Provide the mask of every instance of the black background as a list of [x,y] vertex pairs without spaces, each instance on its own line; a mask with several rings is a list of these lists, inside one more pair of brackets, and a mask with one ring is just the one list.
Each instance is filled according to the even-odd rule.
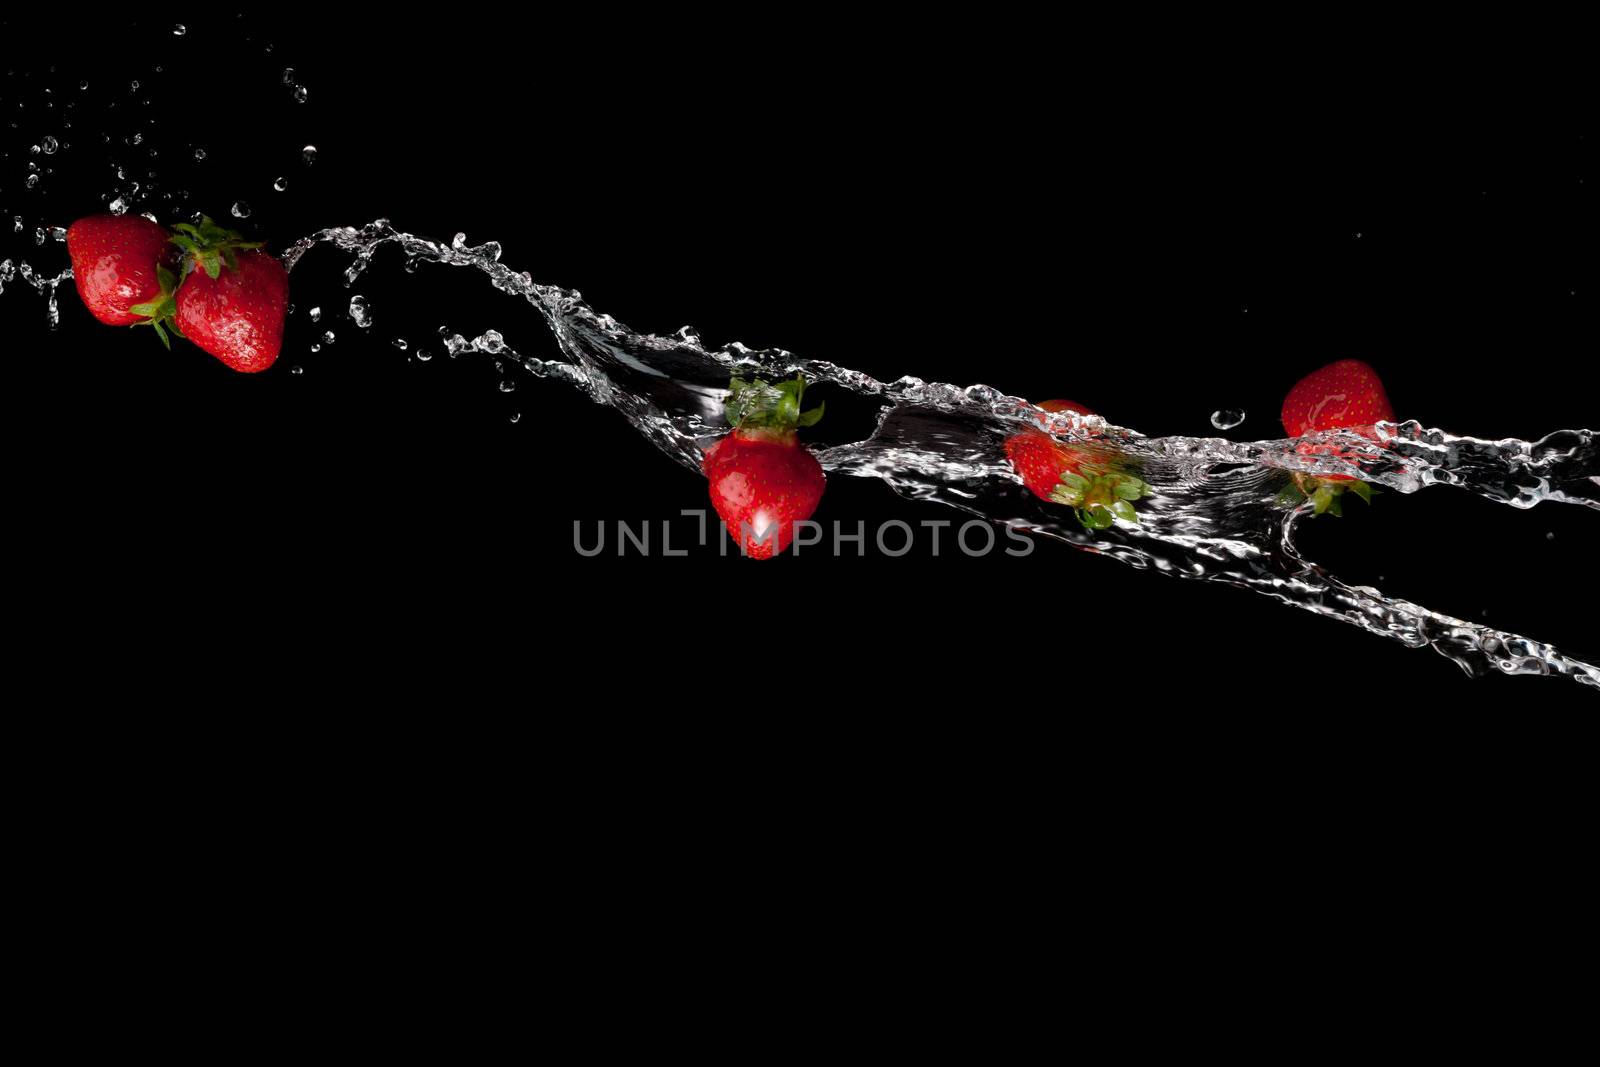
[[[1304,69],[1296,51],[1250,67],[1018,23],[885,25],[558,16],[524,24],[453,13],[447,22],[203,16],[77,33],[72,48],[26,47],[8,26],[6,117],[3,211],[59,226],[96,209],[128,147],[95,143],[143,110],[159,182],[220,219],[241,198],[255,209],[244,225],[277,249],[317,228],[389,218],[412,233],[502,242],[505,260],[644,331],[696,326],[708,341],[780,346],[873,373],[992,384],[1022,396],[1068,395],[1148,434],[1211,434],[1212,410],[1245,408],[1237,439],[1279,436],[1276,409],[1289,384],[1325,361],[1355,355],[1379,367],[1400,415],[1474,436],[1535,436],[1594,423],[1592,122],[1563,85],[1354,57]],[[443,360],[434,331],[499,329],[520,350],[550,357],[556,349],[537,315],[472,278],[433,267],[411,277],[385,257],[350,291],[341,286],[342,256],[323,249],[297,269],[285,355],[267,375],[238,376],[198,351],[96,326],[66,290],[58,332],[20,280],[0,300],[15,377],[7,407],[32,428],[15,456],[29,573],[48,587],[39,631],[153,684],[289,692],[373,710],[390,699],[598,716],[662,717],[681,701],[762,734],[893,747],[923,736],[1027,739],[1070,720],[1165,731],[1261,710],[1338,735],[1345,721],[1437,723],[1473,702],[1519,711],[1595,704],[1570,682],[1466,677],[1448,662],[1241,592],[1146,574],[1045,541],[1030,557],[789,558],[761,565],[699,549],[686,559],[578,558],[572,522],[653,521],[705,503],[705,487],[609,413],[558,384],[524,378],[506,395],[487,360]],[[1310,557],[1434,608],[1545,639],[1594,662],[1593,514],[1551,504],[1526,513],[1439,488],[1309,526],[1301,541]],[[818,520],[965,519],[893,496],[880,482],[834,478]],[[41,194],[18,191],[22,153],[57,121],[39,106],[42,86],[80,102]],[[819,441],[861,437],[871,410],[831,395]],[[341,315],[352,291],[369,297],[378,322],[367,337]],[[56,269],[65,254],[7,236],[6,251]],[[311,304],[339,341],[312,354]],[[389,346],[398,335],[436,355],[424,364]],[[310,95],[297,105],[279,76],[288,66]]]

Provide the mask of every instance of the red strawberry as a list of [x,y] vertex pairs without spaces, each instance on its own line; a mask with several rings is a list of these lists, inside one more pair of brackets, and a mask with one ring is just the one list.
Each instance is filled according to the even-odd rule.
[[1347,359],[1329,364],[1301,379],[1289,392],[1283,404],[1281,415],[1284,428],[1291,436],[1298,437],[1307,433],[1359,427],[1370,427],[1380,421],[1393,421],[1394,414],[1381,381],[1371,366],[1361,360]]
[[185,280],[177,291],[175,322],[185,337],[238,372],[260,372],[270,367],[280,354],[288,305],[288,274],[280,261],[260,249],[260,242],[248,242],[205,217],[199,225],[179,224],[172,240],[187,253]]
[[[1380,378],[1372,367],[1361,360],[1349,359],[1332,362],[1301,379],[1286,395],[1280,418],[1287,433],[1296,438],[1309,433],[1346,429],[1376,439],[1375,423],[1394,420],[1394,413]],[[1286,505],[1297,506],[1309,497],[1316,513],[1341,514],[1340,495],[1347,489],[1369,502],[1373,491],[1366,483],[1342,473],[1314,477],[1299,471],[1278,497]],[[1302,441],[1296,448],[1300,454],[1351,458],[1335,446]]]
[[[89,216],[73,223],[67,230],[67,244],[75,285],[84,304],[94,317],[106,325],[127,326],[153,321],[147,307],[172,292],[179,255],[164,228],[139,215],[106,215]],[[162,271],[167,271],[167,285],[163,288]]]
[[[1110,528],[1115,517],[1136,523],[1138,515],[1131,502],[1148,494],[1151,486],[1122,468],[1115,451],[1099,446],[1064,445],[1040,430],[1028,429],[1009,437],[1003,445],[1009,460],[1026,487],[1042,500],[1074,507],[1077,519],[1087,530]],[[1056,399],[1035,405],[1047,412],[1067,412],[1087,416],[1096,413],[1074,401]]]
[[706,451],[702,468],[709,480],[712,503],[729,532],[749,557],[763,560],[783,551],[793,539],[795,525],[814,514],[825,488],[825,476],[816,458],[798,441],[795,428],[813,425],[822,415],[822,406],[802,413],[799,405],[805,385],[800,377],[773,386],[758,379],[748,382],[735,378],[724,411],[735,430]]

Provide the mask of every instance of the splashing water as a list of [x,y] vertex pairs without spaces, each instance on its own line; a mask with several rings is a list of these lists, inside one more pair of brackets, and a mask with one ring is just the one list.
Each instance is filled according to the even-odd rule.
[[[317,245],[328,244],[354,256],[345,278],[352,285],[384,245],[398,246],[410,271],[421,261],[477,270],[496,288],[526,301],[545,318],[565,359],[544,360],[515,350],[493,329],[471,339],[453,333],[443,338],[449,354],[479,353],[517,364],[536,377],[561,379],[617,411],[666,454],[698,473],[703,451],[725,431],[721,407],[730,376],[784,377],[799,373],[882,403],[875,432],[865,440],[816,450],[823,467],[834,474],[881,479],[902,496],[942,503],[991,521],[1046,535],[1145,569],[1251,589],[1286,604],[1355,625],[1411,647],[1432,647],[1472,674],[1561,675],[1600,689],[1600,670],[1539,641],[1439,613],[1368,586],[1349,585],[1300,555],[1292,536],[1304,510],[1284,511],[1273,500],[1291,472],[1356,475],[1404,494],[1446,484],[1522,509],[1549,501],[1600,509],[1600,445],[1593,430],[1560,430],[1537,441],[1493,441],[1457,436],[1413,422],[1379,424],[1379,442],[1346,432],[1307,435],[1306,441],[1336,445],[1344,457],[1298,452],[1295,441],[1233,442],[1218,438],[1147,437],[1092,416],[1047,413],[987,385],[963,387],[906,377],[885,383],[861,372],[776,349],[707,348],[689,327],[669,337],[638,333],[585,305],[580,293],[540,284],[501,263],[498,243],[470,246],[460,234],[449,245],[403,233],[383,219],[363,227],[324,229],[294,244],[282,257],[290,270]],[[1140,504],[1139,521],[1092,533],[1080,528],[1069,510],[1040,501],[1022,486],[1003,454],[1007,436],[1039,426],[1065,440],[1080,440],[1090,433],[1126,453],[1155,491]]]

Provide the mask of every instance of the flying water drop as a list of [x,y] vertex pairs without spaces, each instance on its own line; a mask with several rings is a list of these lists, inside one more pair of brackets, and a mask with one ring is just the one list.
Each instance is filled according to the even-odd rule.
[[1214,428],[1221,430],[1230,430],[1242,424],[1246,418],[1246,413],[1241,409],[1228,408],[1216,411],[1212,413],[1210,420]]
[[231,212],[233,216],[242,219],[250,217],[252,211],[247,202],[241,201],[237,201],[232,205]]

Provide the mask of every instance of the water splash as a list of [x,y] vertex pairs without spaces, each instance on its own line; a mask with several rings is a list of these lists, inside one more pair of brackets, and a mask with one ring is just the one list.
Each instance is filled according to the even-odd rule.
[[[1536,441],[1476,439],[1409,422],[1379,424],[1379,441],[1340,431],[1293,440],[1234,442],[1219,438],[1147,437],[1094,416],[1046,412],[985,384],[963,387],[908,377],[885,383],[861,372],[777,349],[755,350],[738,343],[711,349],[688,327],[673,335],[640,334],[584,304],[580,293],[540,284],[501,263],[498,243],[470,246],[460,233],[448,245],[402,232],[381,219],[366,226],[324,229],[297,242],[282,257],[290,270],[317,245],[330,244],[354,257],[345,279],[353,284],[383,246],[397,246],[410,272],[422,261],[478,271],[496,288],[524,300],[544,316],[564,358],[547,360],[514,349],[497,330],[469,338],[447,332],[443,342],[451,357],[474,352],[520,366],[537,377],[562,379],[618,412],[669,456],[698,472],[703,451],[724,432],[722,401],[731,375],[806,376],[882,403],[875,431],[869,438],[816,451],[824,467],[834,474],[881,479],[902,496],[939,502],[983,518],[1058,539],[1143,569],[1248,588],[1289,605],[1348,623],[1412,647],[1432,647],[1472,674],[1561,675],[1600,689],[1600,669],[1536,640],[1437,612],[1366,586],[1349,585],[1299,554],[1293,534],[1306,509],[1284,511],[1273,504],[1291,472],[1355,475],[1405,494],[1444,484],[1522,509],[1549,501],[1600,509],[1600,445],[1593,430],[1561,430]],[[1021,485],[1003,454],[1006,437],[1035,426],[1070,441],[1092,434],[1126,453],[1155,491],[1140,503],[1139,521],[1091,533],[1074,521],[1069,510],[1038,500]],[[1298,450],[1304,442],[1338,446],[1340,456]]]
[[59,326],[60,316],[58,300],[58,289],[61,284],[73,278],[70,266],[55,275],[43,274],[26,261],[15,263],[10,259],[0,260],[0,294],[4,293],[6,286],[19,277],[45,297],[47,319],[51,330]]

